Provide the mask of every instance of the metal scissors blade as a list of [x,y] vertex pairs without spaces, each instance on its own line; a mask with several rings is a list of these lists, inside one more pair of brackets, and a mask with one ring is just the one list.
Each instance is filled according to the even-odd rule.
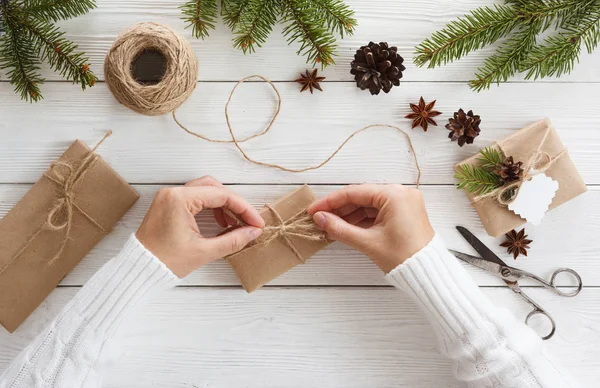
[[503,265],[471,255],[449,249],[452,254],[459,259],[483,270],[484,270],[501,278],[503,278],[502,273]]
[[508,265],[504,262],[473,234],[469,230],[464,227],[460,226],[456,226],[456,228],[472,247],[480,254],[482,259],[495,263],[501,266],[506,266]]

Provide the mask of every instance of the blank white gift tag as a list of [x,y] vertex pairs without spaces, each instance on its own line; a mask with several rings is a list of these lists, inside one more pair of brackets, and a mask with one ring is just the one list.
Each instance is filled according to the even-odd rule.
[[534,176],[529,180],[522,183],[519,189],[516,197],[507,207],[522,218],[534,225],[539,225],[541,221],[548,209],[559,187],[558,183],[546,175],[542,173]]

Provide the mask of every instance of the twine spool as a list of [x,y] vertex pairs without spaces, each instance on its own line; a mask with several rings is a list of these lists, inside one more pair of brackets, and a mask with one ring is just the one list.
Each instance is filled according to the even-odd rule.
[[[150,116],[156,116],[171,112],[184,103],[194,90],[197,84],[198,68],[198,61],[192,48],[188,42],[169,27],[157,23],[146,22],[136,24],[119,36],[107,54],[104,67],[105,79],[110,91],[120,103],[136,112]],[[155,50],[163,55],[166,60],[166,70],[160,81],[153,85],[144,85],[135,79],[132,72],[134,62],[143,52]]]

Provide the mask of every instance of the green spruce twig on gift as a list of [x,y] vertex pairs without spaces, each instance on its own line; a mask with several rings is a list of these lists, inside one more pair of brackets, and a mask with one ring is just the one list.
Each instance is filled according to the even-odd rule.
[[[333,57],[337,48],[335,33],[341,37],[353,34],[356,23],[353,11],[341,0],[221,0],[221,15],[234,34],[233,45],[245,53],[251,53],[264,44],[276,23],[284,23],[283,35],[287,38],[288,44],[295,42],[300,44],[298,55],[307,56],[307,62],[325,67],[334,63]],[[209,35],[209,31],[215,28],[218,16],[218,0],[189,0],[182,6],[183,18],[191,28],[194,36],[203,39]]]
[[40,86],[44,80],[40,73],[40,62],[46,62],[55,71],[68,80],[81,85],[82,89],[93,86],[98,79],[90,69],[87,56],[77,51],[78,47],[72,42],[64,38],[64,32],[52,24],[60,20],[67,19],[82,15],[95,7],[95,0],[0,0],[0,69],[6,70],[11,83],[15,88],[15,92],[21,95],[22,99],[32,102],[40,100],[42,96]]
[[[550,77],[558,77],[571,72],[578,60],[583,45],[590,54],[596,49],[600,40],[600,0],[505,0],[505,5],[486,6],[478,8],[450,23],[444,28],[436,32],[416,47],[415,64],[432,68],[441,66],[460,59],[470,53],[496,42],[501,41],[494,54],[488,57],[469,83],[471,88],[476,91],[487,89],[493,84],[504,82],[518,73],[525,73],[525,79],[534,79]],[[539,35],[552,28],[555,32],[540,42]]]

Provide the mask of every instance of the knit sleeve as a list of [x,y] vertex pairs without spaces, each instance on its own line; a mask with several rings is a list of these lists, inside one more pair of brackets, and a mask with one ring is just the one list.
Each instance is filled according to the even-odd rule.
[[118,255],[103,266],[76,295],[53,321],[12,363],[0,378],[0,388],[37,388],[58,387],[62,388],[101,387],[102,375],[99,371],[100,367],[100,360],[106,361],[104,355],[109,341],[113,336],[126,314],[137,304],[155,292],[175,285],[179,280],[164,264],[142,246],[133,234]]
[[437,235],[426,247],[385,276],[390,283],[406,293],[420,306],[431,324],[439,340],[441,352],[453,361],[455,374],[459,380],[466,382],[468,386],[475,388],[494,387],[513,387],[564,388],[577,386],[569,376],[551,359],[537,334],[505,309],[499,308],[484,295],[457,259],[447,251],[441,238]]

